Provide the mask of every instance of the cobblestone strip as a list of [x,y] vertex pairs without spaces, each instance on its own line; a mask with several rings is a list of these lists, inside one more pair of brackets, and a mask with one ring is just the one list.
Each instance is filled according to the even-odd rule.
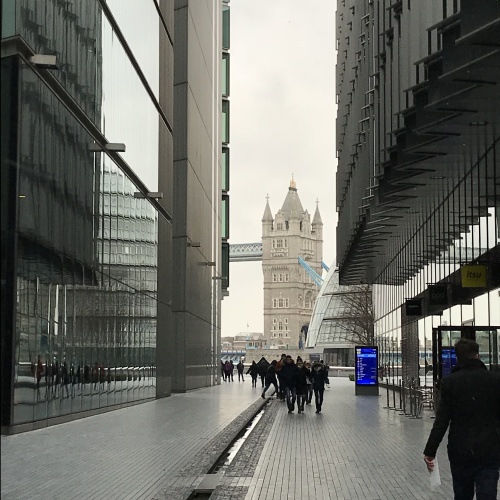
[[214,438],[204,445],[190,461],[174,477],[169,479],[168,482],[154,498],[156,500],[185,500],[192,491],[196,484],[196,480],[208,472],[238,434],[245,428],[247,424],[252,418],[261,408],[266,403],[260,399],[250,406],[227,426]]
[[210,500],[244,500],[249,488],[248,485],[243,485],[240,483],[249,483],[248,479],[253,477],[263,449],[264,445],[268,438],[279,409],[279,402],[275,400],[271,400],[266,408],[262,417],[248,437],[225,472],[223,483],[216,488],[210,497]]

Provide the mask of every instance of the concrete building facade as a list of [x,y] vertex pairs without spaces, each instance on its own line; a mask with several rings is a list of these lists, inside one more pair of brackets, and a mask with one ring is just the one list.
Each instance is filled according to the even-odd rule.
[[282,207],[273,218],[269,202],[267,201],[262,221],[262,245],[263,251],[262,264],[264,287],[264,336],[269,339],[270,347],[279,348],[298,348],[303,327],[308,324],[318,291],[317,287],[305,270],[299,263],[299,255],[316,272],[321,275],[321,266],[323,250],[323,225],[317,205],[312,222],[308,211],[303,209],[294,180],[292,180]]

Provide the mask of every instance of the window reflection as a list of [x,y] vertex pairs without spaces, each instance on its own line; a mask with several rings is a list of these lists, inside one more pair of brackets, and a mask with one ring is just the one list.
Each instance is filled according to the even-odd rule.
[[136,188],[118,167],[102,154],[89,152],[87,145],[92,142],[86,132],[40,82],[27,66],[21,69],[21,101],[20,122],[24,130],[20,136],[19,185],[23,195],[19,206],[16,327],[16,364],[14,386],[14,424],[39,420],[136,400],[154,396],[156,329],[156,290],[157,272],[156,249],[158,221],[156,212],[147,201],[132,198]]

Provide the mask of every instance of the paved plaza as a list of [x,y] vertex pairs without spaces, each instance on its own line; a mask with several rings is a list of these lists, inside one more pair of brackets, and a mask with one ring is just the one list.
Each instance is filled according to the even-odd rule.
[[[322,415],[315,414],[314,404],[306,407],[305,414],[288,414],[285,404],[272,398],[268,402],[260,398],[260,388],[252,389],[250,379],[243,382],[224,383],[220,386],[203,389],[39,430],[11,436],[1,436],[2,472],[1,499],[130,499],[185,500],[196,490],[212,491],[210,500],[305,499],[452,499],[451,479],[444,442],[438,453],[442,484],[438,491],[432,493],[421,454],[433,421],[431,411],[425,410],[422,419],[411,419],[385,407],[385,393],[380,397],[354,395],[354,383],[344,378],[331,378],[331,387],[326,390]],[[238,434],[242,434],[254,414],[259,416],[242,444],[219,469],[212,471],[214,465]]]

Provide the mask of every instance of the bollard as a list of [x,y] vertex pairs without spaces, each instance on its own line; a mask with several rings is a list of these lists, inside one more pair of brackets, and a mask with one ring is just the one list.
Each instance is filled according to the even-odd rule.
[[386,381],[386,386],[387,402],[387,406],[382,407],[385,409],[392,409],[389,402],[389,382],[387,378]]
[[406,415],[406,393],[404,381],[401,381],[401,399],[402,403],[401,408],[401,413],[398,414],[400,415]]
[[401,410],[402,408],[402,385],[401,381],[398,382],[399,388],[399,408],[397,409]]
[[398,410],[398,408],[396,406],[396,387],[394,384],[394,377],[392,380],[392,409],[394,410]]
[[409,413],[406,415],[411,417],[413,414],[413,390],[411,382],[408,389],[409,395]]

